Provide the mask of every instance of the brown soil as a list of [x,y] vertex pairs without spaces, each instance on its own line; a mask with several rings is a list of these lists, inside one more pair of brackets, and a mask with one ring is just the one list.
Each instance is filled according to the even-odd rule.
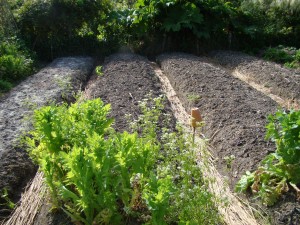
[[[73,92],[77,92],[83,85],[93,68],[93,62],[92,58],[76,57],[78,58],[67,58],[57,59],[47,67],[29,78],[17,86],[0,99],[0,190],[1,192],[6,187],[9,193],[9,198],[15,202],[19,199],[22,191],[27,183],[34,175],[37,168],[30,160],[25,149],[19,142],[20,136],[31,128],[31,123],[30,116],[35,109],[51,102],[73,101]],[[0,218],[8,215],[10,211],[6,208],[4,199],[0,199]]]
[[[200,108],[206,124],[203,130],[204,134],[208,137],[214,150],[216,163],[222,174],[227,176],[231,189],[241,175],[247,170],[253,171],[268,152],[274,151],[275,147],[273,143],[264,140],[265,133],[266,117],[269,113],[274,113],[279,106],[274,101],[233,76],[229,73],[209,63],[207,59],[185,54],[167,54],[157,58],[163,70],[169,79],[179,98],[188,112],[193,105]],[[111,116],[115,118],[114,128],[119,131],[127,130],[128,126],[126,115],[131,114],[135,120],[140,113],[138,106],[138,102],[144,99],[151,92],[154,97],[162,95],[161,85],[147,59],[133,54],[126,53],[112,55],[106,59],[103,65],[103,76],[98,76],[94,73],[87,85],[85,96],[90,99],[100,97],[105,103],[110,103],[112,107]],[[277,206],[268,210],[272,218],[272,224],[289,224],[292,216],[299,218],[295,208],[300,206],[292,192],[282,198]],[[44,203],[35,221],[34,225],[54,225],[71,224],[69,219],[63,213],[49,214],[51,206],[45,198]],[[87,76],[77,71],[73,73],[81,82]],[[231,155],[235,157],[232,163],[227,162],[224,158]],[[15,176],[26,184],[24,177],[17,172]],[[6,166],[3,171],[9,176],[16,169],[8,171]],[[35,91],[34,86],[26,88],[28,94]],[[166,112],[171,114],[171,107],[167,101]],[[15,167],[19,167],[24,160],[14,162]],[[10,111],[18,113],[19,106],[10,109]],[[51,75],[43,80],[42,85],[50,80]],[[75,82],[74,86],[77,90],[79,83]],[[42,89],[38,94],[48,93]],[[0,124],[0,134],[2,134],[2,124]],[[13,140],[6,140],[9,145]],[[1,103],[10,98],[6,97]],[[173,125],[176,120],[172,117]],[[57,83],[51,87],[58,87]],[[50,96],[48,100],[56,97]]]
[[285,100],[291,107],[300,107],[300,72],[296,70],[284,68],[284,67],[278,64],[260,59],[240,52],[226,51],[218,51],[210,53],[217,63],[230,69],[234,72],[237,72],[248,78],[248,80],[258,84],[264,87],[270,91],[270,93],[278,96]]
[[[110,115],[111,117],[115,118],[115,122],[114,126],[117,131],[123,131],[128,128],[128,123],[126,119],[126,115],[131,114],[135,120],[140,113],[138,105],[143,99],[147,98],[147,94],[153,93],[151,94],[156,97],[162,94],[161,90],[161,85],[151,66],[146,58],[134,54],[126,53],[112,55],[107,58],[103,66],[103,76],[99,77],[94,74],[93,79],[89,81],[86,92],[85,92],[88,98],[95,98],[99,97],[106,103],[110,103],[112,109]],[[171,111],[169,104],[166,104],[165,110],[170,113]],[[176,121],[173,117],[173,123]]]
[[[275,147],[273,143],[264,140],[265,134],[265,126],[267,122],[267,115],[275,112],[278,106],[274,101],[223,70],[211,64],[207,63],[207,59],[185,54],[166,54],[158,57],[158,60],[165,74],[169,79],[179,98],[182,102],[188,111],[193,105],[199,107],[203,115],[205,126],[203,130],[204,134],[208,137],[217,157],[216,162],[221,172],[227,176],[232,189],[237,181],[247,170],[252,171],[256,168],[260,161],[270,152],[274,151]],[[286,197],[278,206],[269,210],[272,217],[272,223],[277,224],[287,224],[281,221],[288,220],[288,215],[298,204],[295,199]],[[231,163],[224,158],[231,156],[235,158]],[[198,95],[199,99],[190,101],[192,95]]]

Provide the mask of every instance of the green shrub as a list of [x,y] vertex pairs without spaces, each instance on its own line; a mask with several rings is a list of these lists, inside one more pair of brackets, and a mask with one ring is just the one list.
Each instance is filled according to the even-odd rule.
[[296,51],[295,56],[295,60],[298,62],[300,62],[300,49]]
[[89,54],[93,53],[105,43],[98,40],[97,37],[99,35],[98,26],[105,24],[106,15],[111,7],[111,0],[97,0],[93,1],[85,0],[28,0],[19,9],[14,12],[17,14],[17,20],[22,36],[29,46],[35,51],[36,51],[40,58],[51,60],[59,56],[74,54]]
[[0,94],[2,92],[6,92],[10,90],[13,86],[12,83],[9,82],[4,80],[0,80]]
[[280,48],[268,48],[264,54],[264,58],[268,60],[274,61],[279,63],[283,63],[292,62],[293,60],[293,56],[288,53],[284,50]]
[[264,56],[265,59],[279,63],[280,63],[289,68],[299,68],[300,66],[300,50],[298,50],[294,47],[285,47],[281,45],[280,46],[273,48],[269,48],[265,51]]
[[126,224],[132,221],[149,224],[171,224],[175,223],[206,224],[219,224],[220,220],[214,204],[214,198],[207,190],[207,186],[202,177],[201,171],[195,161],[195,157],[191,142],[186,140],[183,133],[173,133],[164,127],[160,143],[157,133],[159,131],[158,124],[163,108],[161,98],[155,98],[152,103],[141,103],[141,108],[144,113],[137,121],[133,121],[131,128],[136,131],[130,133],[126,132],[118,133],[111,126],[112,120],[106,118],[111,106],[105,104],[99,99],[73,104],[69,107],[65,105],[44,107],[35,112],[33,137],[26,139],[31,147],[30,155],[39,165],[43,172],[51,193],[54,204],[65,212],[75,221],[90,225],[95,224]]
[[11,82],[15,82],[19,80],[32,74],[34,70],[33,61],[29,55],[28,53],[24,52],[20,46],[17,42],[18,41],[10,40],[6,40],[8,41],[3,41],[0,45],[0,78],[1,80],[5,80]]
[[[255,194],[259,196],[264,204],[269,205],[274,205],[281,195],[289,190],[290,187],[296,187],[295,185],[300,184],[300,111],[292,110],[288,112],[282,111],[278,111],[275,116],[269,115],[269,123],[267,126],[267,133],[266,138],[270,139],[276,143],[276,151],[268,155],[262,162],[258,169],[252,173],[248,172],[241,179],[237,184],[236,189],[238,191],[245,191],[250,188],[253,194]],[[298,192],[297,188],[294,189]]]

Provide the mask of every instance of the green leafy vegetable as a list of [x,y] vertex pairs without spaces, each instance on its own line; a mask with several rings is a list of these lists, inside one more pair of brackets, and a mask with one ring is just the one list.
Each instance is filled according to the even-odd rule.
[[289,187],[295,187],[289,184],[300,184],[300,111],[292,110],[288,112],[284,111],[278,111],[275,116],[271,115],[269,117],[269,123],[267,126],[267,133],[266,138],[270,139],[276,143],[276,151],[268,155],[262,162],[259,168],[254,173],[247,172],[236,185],[236,191],[246,191],[250,187],[253,193],[259,195],[265,205],[274,205],[281,195],[289,190]]

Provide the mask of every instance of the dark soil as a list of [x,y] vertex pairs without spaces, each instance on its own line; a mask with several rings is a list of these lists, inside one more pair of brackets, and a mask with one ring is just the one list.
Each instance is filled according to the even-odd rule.
[[[29,158],[25,149],[19,142],[21,135],[31,129],[31,122],[30,117],[34,109],[53,102],[60,102],[65,101],[69,102],[73,100],[73,92],[78,92],[87,78],[91,74],[93,67],[93,58],[87,58],[79,57],[75,58],[65,58],[57,59],[47,67],[36,74],[30,77],[14,88],[8,93],[0,98],[0,189],[1,193],[4,187],[9,191],[9,198],[15,202],[20,198],[20,194],[27,183],[34,175],[37,168]],[[0,220],[9,213],[5,205],[1,205],[6,202],[0,198]]]
[[[105,103],[111,104],[111,111],[110,116],[114,118],[115,122],[113,126],[116,130],[121,132],[130,129],[125,115],[131,114],[135,120],[141,114],[138,106],[139,102],[146,98],[150,93],[153,98],[162,95],[160,83],[147,59],[138,55],[126,53],[112,55],[106,59],[103,66],[103,75],[99,76],[94,73],[88,83],[86,89],[85,94],[87,98],[91,99],[100,97]],[[59,212],[55,214],[50,214],[49,212],[50,204],[44,204],[41,211],[36,220],[35,225],[63,225],[71,224],[70,220],[66,220],[63,213]],[[171,126],[174,127],[175,123],[175,119],[172,115],[171,109],[169,104],[166,100],[165,113],[171,114]]]
[[[237,181],[247,170],[253,171],[263,158],[275,149],[275,145],[264,140],[267,115],[276,111],[278,105],[272,100],[223,70],[211,64],[207,63],[207,59],[185,54],[166,54],[157,58],[163,70],[168,77],[178,96],[188,112],[193,105],[199,107],[206,125],[203,129],[205,136],[209,138],[216,156],[216,162],[220,171],[228,177],[232,189]],[[22,119],[33,111],[23,105],[23,103],[41,96],[41,101],[37,100],[38,105],[43,105],[52,100],[62,101],[62,93],[68,100],[71,96],[71,90],[78,90],[92,68],[92,60],[88,59],[84,64],[75,60],[69,63],[52,63],[49,68],[52,72],[42,71],[12,90],[12,92],[0,100],[0,115],[1,119],[0,128],[0,165],[0,183],[11,185],[11,190],[18,190],[16,184],[25,184],[30,174],[34,174],[35,168],[28,158],[23,148],[17,148],[13,143],[20,134],[19,125],[27,131],[30,127],[30,123],[24,123]],[[112,55],[106,59],[103,65],[103,75],[99,76],[94,73],[88,83],[85,95],[90,99],[99,97],[105,102],[111,104],[112,109],[110,116],[115,118],[114,128],[118,131],[128,130],[126,115],[131,114],[135,120],[140,113],[138,103],[146,98],[148,94],[152,92],[152,97],[156,97],[162,94],[160,83],[147,59],[134,54],[125,53]],[[291,220],[295,221],[300,217],[296,210],[299,204],[296,200],[294,193],[287,193],[276,206],[268,209],[272,218],[272,224],[289,224]],[[35,225],[67,225],[72,223],[62,212],[49,213],[51,206],[46,198],[35,222]],[[66,88],[64,75],[74,78],[67,86],[72,88]],[[171,114],[171,109],[167,101],[165,112]],[[231,163],[224,158],[234,156],[235,158]],[[59,82],[51,78],[58,74]],[[172,116],[172,126],[176,121]],[[68,68],[68,72],[63,72]],[[17,121],[15,125],[12,121]]]
[[[275,144],[264,140],[267,120],[267,115],[276,111],[278,105],[272,100],[223,70],[208,63],[206,63],[207,59],[185,54],[167,54],[157,57],[163,71],[169,79],[179,98],[188,112],[193,105],[199,107],[202,113],[205,124],[203,131],[207,138],[208,137],[217,157],[216,161],[219,169],[223,174],[228,176],[230,186],[233,190],[235,184],[238,180],[247,170],[252,171],[257,168],[260,161],[269,153],[275,150]],[[274,224],[287,224],[280,222],[287,218],[283,215],[289,214],[298,204],[295,199],[286,197],[279,206],[271,209],[272,218]],[[198,95],[199,99],[193,102],[189,100],[192,95]],[[235,158],[231,163],[225,158],[231,156]]]
[[[111,104],[111,111],[110,116],[115,119],[114,128],[118,131],[128,130],[128,122],[126,119],[126,115],[130,114],[135,120],[140,114],[138,103],[144,99],[149,98],[147,95],[151,93],[152,97],[157,97],[162,95],[160,83],[153,70],[149,62],[146,58],[134,54],[126,53],[112,55],[107,58],[103,66],[103,76],[99,77],[95,74],[93,79],[89,81],[86,93],[88,94],[90,98],[95,98],[99,97],[106,103]],[[166,102],[165,111],[166,112],[171,114],[171,109],[168,102]],[[175,124],[175,120],[172,116],[172,123]]]
[[300,72],[296,70],[292,69],[288,69],[278,64],[260,59],[240,52],[226,51],[217,51],[210,54],[215,59],[217,63],[227,68],[236,70],[245,76],[251,81],[255,82],[266,87],[266,88],[270,88],[271,93],[280,97],[287,100],[292,100],[300,106]]

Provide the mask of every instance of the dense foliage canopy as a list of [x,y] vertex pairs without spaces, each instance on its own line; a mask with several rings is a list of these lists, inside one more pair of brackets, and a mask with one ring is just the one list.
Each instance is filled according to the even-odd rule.
[[[33,53],[37,53],[37,59],[50,60],[60,56],[76,54],[85,54],[102,56],[111,52],[126,44],[145,55],[154,55],[163,51],[177,50],[186,51],[198,54],[215,48],[236,49],[250,51],[256,51],[264,47],[282,45],[300,48],[300,2],[292,0],[281,1],[277,0],[26,0],[0,0],[0,41],[6,50],[10,48],[17,54],[10,54],[5,51],[0,51],[0,83],[1,89],[7,89],[7,82],[26,76],[33,71],[32,66]],[[26,71],[22,76],[18,75],[18,71]],[[19,68],[22,64],[26,68]]]

